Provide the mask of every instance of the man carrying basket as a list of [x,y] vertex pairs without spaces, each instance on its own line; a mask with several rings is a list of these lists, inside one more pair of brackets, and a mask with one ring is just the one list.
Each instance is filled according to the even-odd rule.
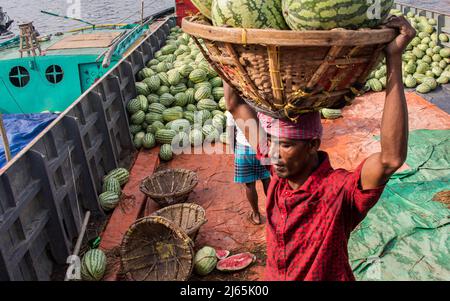
[[[261,159],[267,158],[271,161],[270,171],[272,175],[267,198],[267,243],[266,280],[333,280],[344,281],[355,280],[349,262],[347,244],[351,231],[364,219],[368,212],[378,201],[390,177],[403,165],[407,155],[408,133],[408,114],[402,79],[402,54],[408,44],[415,36],[415,29],[402,17],[392,17],[386,26],[397,29],[401,32],[385,49],[388,70],[387,79],[386,97],[381,127],[381,152],[372,155],[362,162],[354,172],[332,168],[327,153],[319,151],[322,134],[322,127],[319,113],[310,113],[302,116],[298,124],[272,118],[256,112],[240,98],[230,86],[225,85],[225,93],[228,109]],[[243,126],[249,121],[259,120],[259,125],[268,135],[259,135],[257,140],[251,138],[251,132]]]

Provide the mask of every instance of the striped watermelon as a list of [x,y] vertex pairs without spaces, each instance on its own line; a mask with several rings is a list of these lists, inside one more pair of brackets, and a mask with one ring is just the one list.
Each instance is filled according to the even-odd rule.
[[170,107],[175,101],[175,99],[173,95],[169,93],[164,93],[164,94],[160,96],[160,103],[167,107]]
[[381,24],[383,20],[387,17],[393,5],[393,0],[380,0],[381,10],[379,16],[374,16],[374,11],[372,1],[362,0],[355,0],[351,1],[345,0],[335,0],[331,1],[325,0],[282,0],[283,10],[284,17],[287,23],[292,30],[328,30],[336,28],[358,29],[364,27],[375,27]]
[[163,144],[160,149],[160,158],[164,161],[168,161],[172,160],[173,156],[173,154],[171,144]]
[[147,67],[156,66],[158,63],[159,65],[159,60],[155,59],[150,60],[147,64]]
[[118,168],[116,169],[115,169],[110,172],[105,176],[104,181],[107,181],[108,178],[113,177],[119,180],[121,186],[122,186],[128,182],[130,175],[128,171],[124,168]]
[[159,96],[156,94],[151,94],[147,96],[148,103],[150,104],[159,102]]
[[187,97],[187,103],[190,104],[195,104],[195,92],[194,88],[190,88],[186,90],[185,93]]
[[184,77],[188,77],[189,75],[194,69],[192,66],[188,65],[183,65],[180,69],[179,71],[182,76]]
[[120,196],[117,193],[109,191],[107,191],[99,195],[99,201],[101,206],[105,211],[109,211],[114,209],[116,207],[120,200]]
[[177,132],[189,132],[191,127],[190,123],[188,120],[184,119],[180,119],[172,121],[169,129],[173,130]]
[[162,130],[158,130],[155,135],[156,141],[161,144],[171,144],[173,139],[177,133],[173,130],[161,129]]
[[189,124],[194,124],[195,120],[195,113],[192,111],[185,111],[183,114],[183,118],[189,121],[191,123]]
[[202,131],[205,138],[206,139],[211,142],[219,140],[220,136],[220,133],[217,128],[210,124],[206,124],[208,125],[203,126]]
[[215,110],[211,111],[211,113],[213,117],[217,115],[224,115],[224,113],[220,110]]
[[152,124],[157,121],[162,122],[163,120],[162,114],[150,112],[151,113],[147,113],[145,117],[145,122],[148,124]]
[[211,11],[213,25],[218,26],[228,26],[241,28],[280,29],[288,29],[281,10],[281,0],[213,0]]
[[137,125],[138,125],[142,124],[145,120],[145,112],[141,110],[131,116],[131,123]]
[[129,126],[130,132],[133,136],[134,135],[142,130],[142,126],[140,125],[136,125],[132,124]]
[[170,93],[174,96],[179,93],[185,92],[187,89],[186,85],[184,83],[180,83],[178,84],[170,87]]
[[143,142],[142,144],[145,149],[149,149],[153,148],[156,144],[155,136],[151,133],[146,133],[144,137]]
[[177,48],[175,47],[177,46],[171,45],[167,45],[162,48],[161,49],[162,54],[165,55],[171,54],[175,52]]
[[216,128],[221,132],[223,131],[223,130],[226,126],[226,116],[222,114],[218,114],[214,116],[212,120],[212,125]]
[[150,94],[150,90],[146,83],[141,82],[137,82],[136,85],[136,89],[137,95],[142,95],[146,96]]
[[193,112],[198,111],[196,106],[193,104],[188,104],[186,107],[186,111],[190,111]]
[[150,105],[148,111],[150,112],[148,113],[153,113],[162,114],[165,109],[166,111],[167,107],[160,103],[154,103]]
[[210,99],[202,99],[197,103],[197,107],[199,111],[204,110],[212,111],[217,109],[218,107],[218,105],[214,100]]
[[161,85],[161,81],[159,76],[158,75],[154,75],[145,80],[145,82],[148,86],[151,91],[154,92],[158,91]]
[[211,89],[210,88],[206,86],[201,86],[203,87],[198,88],[195,93],[194,95],[194,99],[198,101],[205,99],[211,99],[212,97]]
[[163,72],[159,72],[161,73],[158,73],[158,75],[160,79],[161,85],[169,87],[170,85],[170,84],[167,73]]
[[173,103],[177,106],[179,106],[183,107],[187,105],[187,101],[188,101],[187,97],[185,93],[181,92],[182,93],[177,93],[175,96],[175,103]]
[[160,121],[156,121],[147,127],[147,133],[155,134],[158,130],[163,129],[165,128],[163,123]]
[[170,93],[170,88],[167,86],[161,86],[159,90],[155,93],[159,96],[159,100],[163,94]]
[[147,112],[148,110],[148,105],[149,107],[148,101],[146,96],[140,95],[136,97],[138,98],[137,99],[140,103],[141,110],[144,112]]
[[112,192],[118,195],[122,194],[121,193],[121,188],[120,183],[116,178],[112,177],[109,177],[104,183],[103,188],[103,192],[108,192],[106,191]]
[[98,281],[102,279],[104,275],[106,268],[107,264],[107,260],[106,256],[102,250],[98,249],[92,249],[87,252],[83,257],[81,265],[81,276],[83,280],[88,281]]
[[183,117],[183,111],[181,110],[182,111],[173,108],[169,108],[164,111],[162,115],[165,122],[168,122],[180,119],[184,118]]
[[138,73],[138,77],[141,81],[155,74],[153,70],[149,68],[145,68],[143,69]]
[[127,110],[130,114],[134,114],[141,110],[141,104],[139,100],[137,99],[132,99],[128,102],[127,106]]
[[211,12],[212,0],[191,0],[191,1],[194,5],[200,12],[203,15],[209,19],[211,19]]
[[214,88],[218,87],[222,87],[223,85],[223,80],[219,77],[215,77],[213,78],[208,82],[210,82],[212,87]]
[[219,108],[223,111],[226,111],[227,109],[226,105],[226,101],[224,97],[222,98],[221,98],[218,104],[219,104]]
[[200,69],[196,69],[190,73],[189,78],[194,84],[200,83],[206,81],[208,76],[207,72],[204,71],[206,70]]
[[182,77],[179,71],[175,69],[174,69],[167,72],[168,77],[168,81],[171,86],[175,86],[179,84],[182,78]]
[[207,110],[201,110],[199,111],[194,113],[195,115],[195,122],[197,123],[201,123],[203,125],[208,120],[212,117],[211,112]]
[[213,88],[212,92],[212,96],[213,96],[215,101],[220,101],[221,98],[224,97],[224,88],[222,87],[216,87],[214,88]]

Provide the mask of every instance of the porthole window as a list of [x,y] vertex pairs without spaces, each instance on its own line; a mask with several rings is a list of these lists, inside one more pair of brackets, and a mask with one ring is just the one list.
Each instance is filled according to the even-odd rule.
[[47,80],[51,83],[56,84],[62,81],[64,73],[61,67],[57,65],[50,65],[46,70],[46,76]]
[[15,86],[20,88],[24,87],[28,84],[30,80],[30,76],[29,73],[26,68],[25,68],[21,66],[17,66],[12,68],[9,74],[10,82]]

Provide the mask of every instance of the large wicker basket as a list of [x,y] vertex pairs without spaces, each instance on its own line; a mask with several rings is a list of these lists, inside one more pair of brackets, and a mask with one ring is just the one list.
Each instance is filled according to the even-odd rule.
[[194,253],[192,240],[188,236],[180,227],[165,218],[157,216],[149,216],[141,219],[135,222],[130,228],[125,235],[121,245],[121,257],[122,269],[128,280],[135,281],[186,281],[192,273]]
[[[350,104],[354,98],[362,92],[368,75],[374,70],[382,59],[384,46],[395,38],[396,30],[387,28],[352,30],[339,29],[327,31],[306,31],[272,30],[214,27],[199,17],[184,18],[182,25],[185,32],[193,36],[195,41],[209,62],[224,80],[238,91],[245,100],[257,110],[273,117],[297,121],[300,114],[319,110],[323,108],[341,108]],[[206,48],[202,47],[199,39],[204,40]]]
[[201,226],[207,222],[206,217],[206,213],[204,209],[200,205],[189,203],[191,204],[179,204],[170,206],[159,210],[152,214],[154,216],[161,216],[171,221],[176,224],[186,232],[194,242],[196,237]]
[[186,202],[189,196],[189,195],[198,184],[198,178],[196,173],[192,171],[183,169],[169,169],[155,173],[151,176],[143,180],[140,187],[141,191],[156,202],[162,207],[173,205]]

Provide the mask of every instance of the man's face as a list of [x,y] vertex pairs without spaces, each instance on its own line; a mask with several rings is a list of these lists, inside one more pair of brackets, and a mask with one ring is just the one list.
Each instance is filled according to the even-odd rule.
[[270,148],[269,153],[270,159],[272,160],[273,170],[277,175],[278,177],[286,179],[292,179],[299,175],[306,169],[312,158],[312,156],[316,154],[320,145],[320,140],[316,139],[312,140],[292,140],[281,138],[272,139],[272,137],[268,137],[269,145]]

